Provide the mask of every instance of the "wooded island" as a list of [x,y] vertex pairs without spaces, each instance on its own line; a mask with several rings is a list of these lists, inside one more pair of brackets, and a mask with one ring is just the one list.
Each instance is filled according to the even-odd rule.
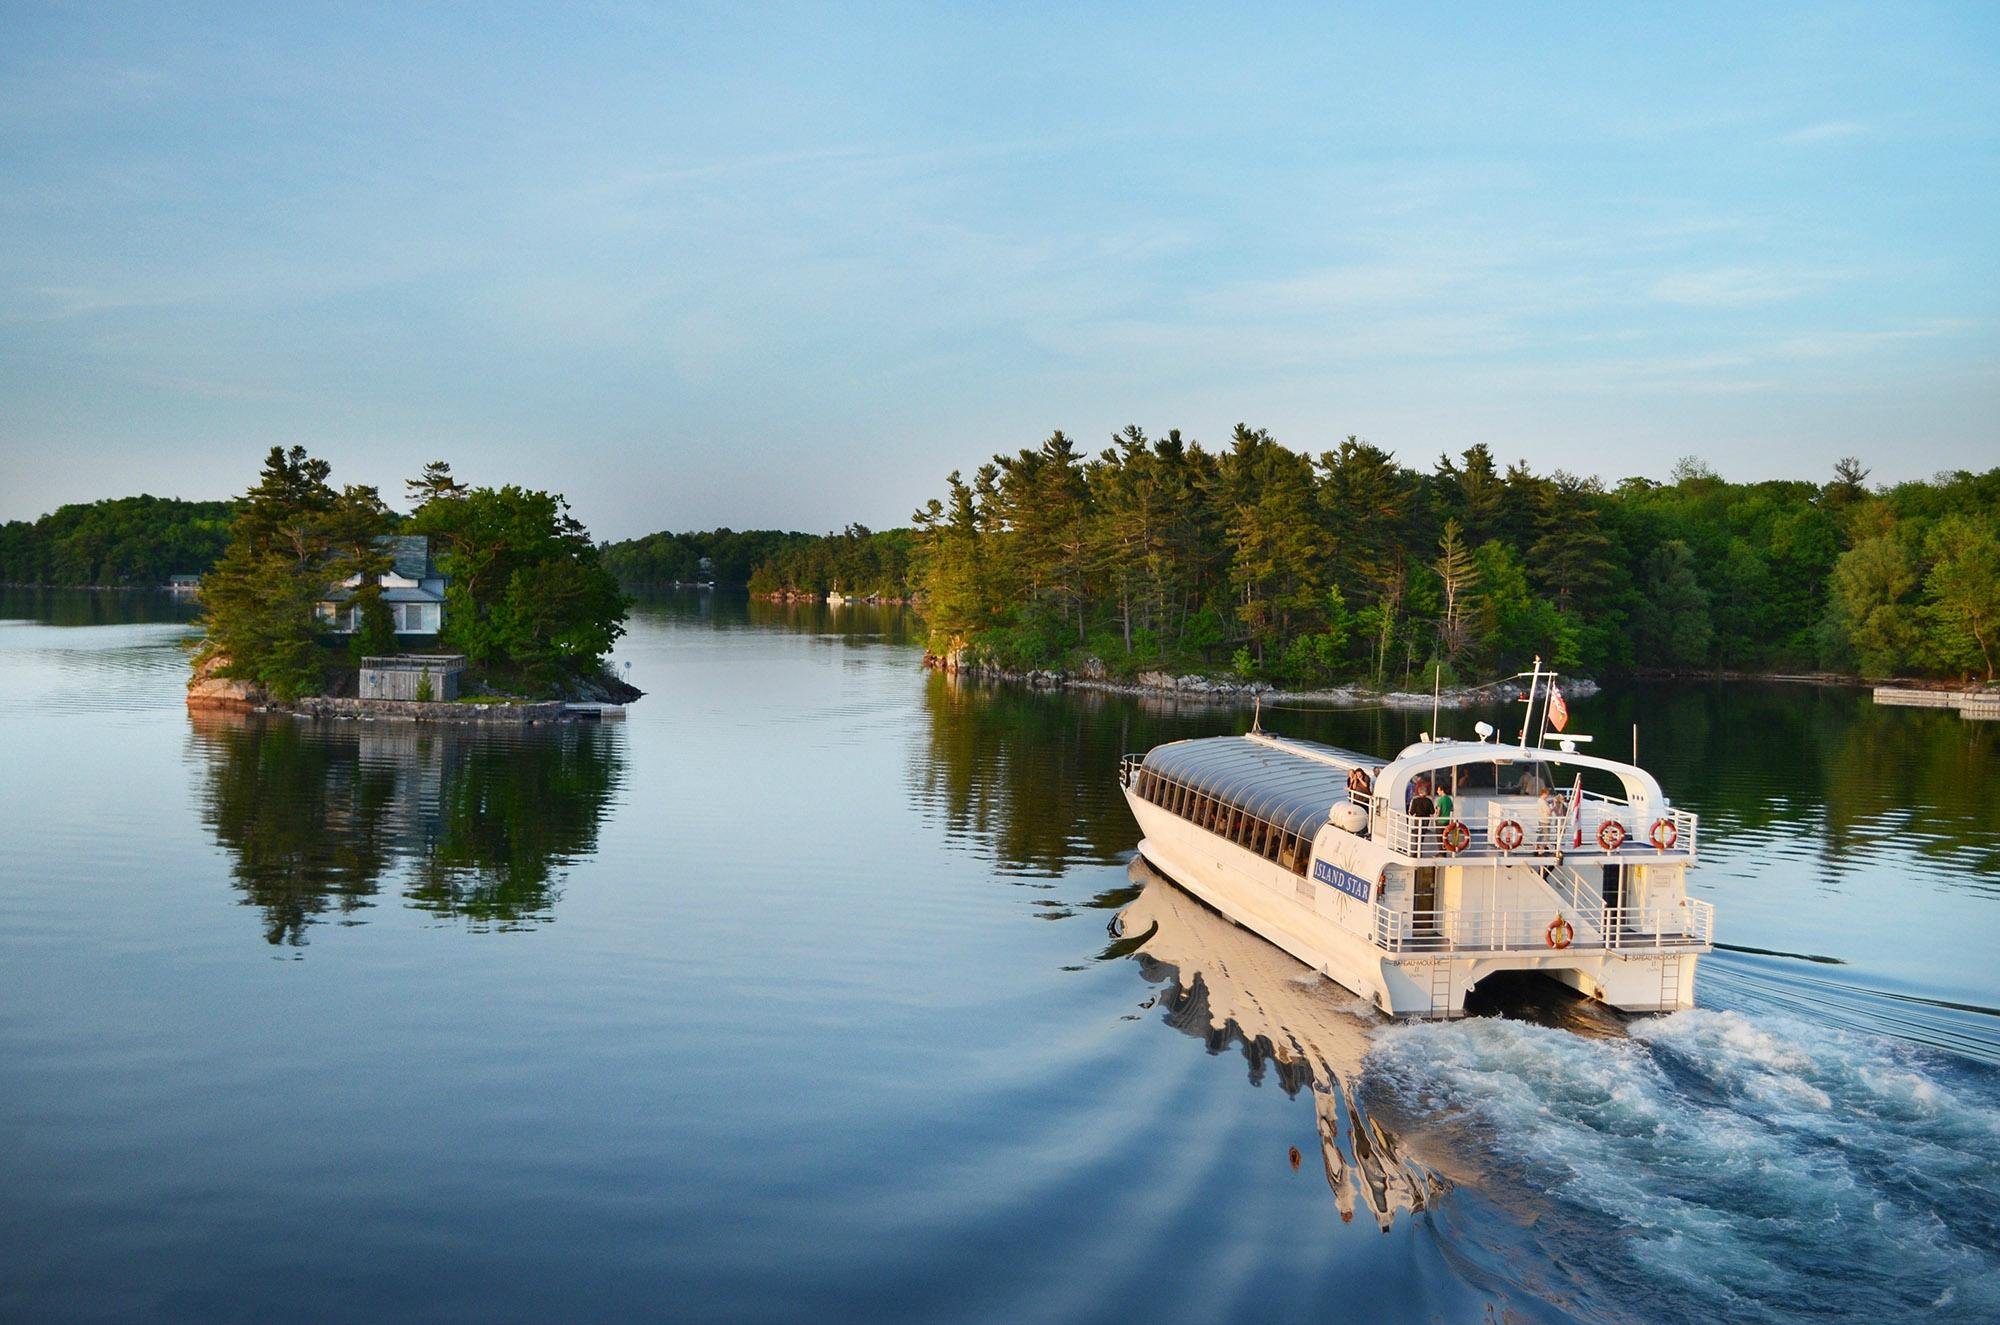
[[199,588],[207,631],[195,657],[197,673],[251,682],[280,702],[347,693],[363,658],[393,660],[398,652],[444,650],[464,661],[472,696],[552,698],[627,689],[602,673],[606,656],[623,629],[628,602],[561,495],[518,488],[469,487],[455,480],[447,463],[434,462],[406,485],[415,509],[406,517],[391,511],[370,485],[330,486],[330,466],[302,450],[273,447],[258,482],[236,504],[228,545]]

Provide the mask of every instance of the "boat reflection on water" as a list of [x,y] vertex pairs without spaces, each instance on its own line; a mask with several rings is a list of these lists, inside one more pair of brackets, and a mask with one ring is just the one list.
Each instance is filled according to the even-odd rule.
[[1362,1001],[1257,936],[1234,925],[1159,874],[1142,857],[1132,860],[1129,876],[1139,891],[1114,920],[1115,950],[1135,957],[1147,979],[1165,986],[1157,1001],[1170,1024],[1218,1051],[1233,1042],[1241,1048],[1255,1082],[1271,1071],[1287,1094],[1309,1093],[1315,1111],[1322,1164],[1342,1222],[1350,1222],[1364,1209],[1386,1233],[1400,1214],[1425,1210],[1449,1187],[1448,1179],[1411,1156],[1400,1138],[1372,1119],[1356,1094],[1363,1060],[1383,1020]]
[[624,770],[617,729],[575,724],[505,731],[447,724],[367,723],[312,724],[290,719],[197,711],[191,714],[192,752],[204,765],[201,816],[232,859],[232,875],[246,902],[262,909],[268,943],[303,947],[309,927],[331,917],[353,925],[389,881],[410,906],[481,929],[522,929],[550,921],[567,865],[595,850],[599,826]]

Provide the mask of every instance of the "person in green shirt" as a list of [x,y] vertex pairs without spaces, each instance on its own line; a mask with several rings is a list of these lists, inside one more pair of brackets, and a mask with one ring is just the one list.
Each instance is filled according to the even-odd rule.
[[1436,814],[1438,818],[1448,821],[1452,818],[1455,805],[1454,799],[1446,787],[1441,782],[1434,798]]

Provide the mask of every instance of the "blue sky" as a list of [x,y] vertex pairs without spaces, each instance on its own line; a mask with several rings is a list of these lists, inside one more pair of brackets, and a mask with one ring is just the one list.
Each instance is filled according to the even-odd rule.
[[889,6],[45,6],[0,4],[0,519],[136,490],[199,497],[241,491],[271,442],[304,442],[348,480],[399,487],[425,459],[449,457],[466,478],[564,489],[594,531],[898,523],[953,470],[1064,429],[1094,447],[1129,421],[1221,444],[1240,419],[1314,452],[1355,432],[1420,465],[1480,440],[1541,470],[1661,476],[1686,454],[1733,478],[1818,477],[1851,452],[1888,480],[2000,463],[2000,6],[1694,6]]

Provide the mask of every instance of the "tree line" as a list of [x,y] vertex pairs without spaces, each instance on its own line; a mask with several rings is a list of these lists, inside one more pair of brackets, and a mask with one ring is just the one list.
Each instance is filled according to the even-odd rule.
[[831,533],[787,546],[755,566],[747,586],[754,595],[800,594],[819,597],[834,589],[851,596],[903,599],[909,595],[909,569],[914,536],[911,530],[872,531],[856,523],[837,533]]
[[666,531],[602,546],[603,564],[628,588],[640,589],[678,584],[712,583],[724,587],[745,588],[754,570],[782,553],[811,543],[813,535],[775,530],[738,531],[720,528],[708,531],[678,533]]
[[853,595],[904,598],[910,593],[909,571],[914,535],[908,528],[876,532],[856,523],[841,531],[818,535],[772,530],[735,531],[728,529],[681,533],[667,531],[603,546],[604,563],[627,588],[640,589],[678,584],[709,583],[728,588],[747,588],[754,594],[824,594],[834,588]]
[[1844,459],[1828,481],[1725,482],[1697,460],[1682,460],[1666,483],[1631,477],[1612,485],[1560,471],[1539,475],[1522,461],[1502,469],[1484,444],[1417,471],[1356,436],[1314,457],[1284,446],[1264,430],[1237,426],[1226,449],[1211,451],[1173,430],[1157,438],[1130,426],[1092,456],[1059,431],[1037,447],[997,456],[916,512],[912,579],[924,608],[931,650],[1017,669],[1068,666],[1096,657],[1115,672],[1218,669],[1303,687],[1358,679],[1377,684],[1423,684],[1513,672],[1536,654],[1566,670],[1834,670],[1865,673],[1993,674],[2000,615],[2000,469],[1872,488],[1860,463]]
[[[406,517],[389,509],[373,485],[331,486],[329,463],[296,448],[272,447],[257,483],[237,502],[227,547],[200,585],[207,632],[197,662],[212,662],[221,674],[254,680],[284,701],[323,690],[332,672],[365,656],[395,652],[398,642],[378,579],[394,564],[386,538],[392,534],[426,535],[439,571],[448,578],[437,646],[464,654],[480,675],[512,689],[550,694],[567,678],[597,672],[622,629],[628,603],[599,558],[598,550],[560,495],[515,487],[470,487],[456,480],[446,462],[433,462],[405,487],[416,508]],[[317,609],[343,584],[358,577],[351,602],[358,616],[356,631],[345,639],[330,632]]]
[[234,504],[227,501],[193,501],[144,495],[63,506],[33,521],[14,520],[0,526],[0,583],[62,587],[103,586],[163,586],[173,574],[203,574],[214,564],[227,542]]

